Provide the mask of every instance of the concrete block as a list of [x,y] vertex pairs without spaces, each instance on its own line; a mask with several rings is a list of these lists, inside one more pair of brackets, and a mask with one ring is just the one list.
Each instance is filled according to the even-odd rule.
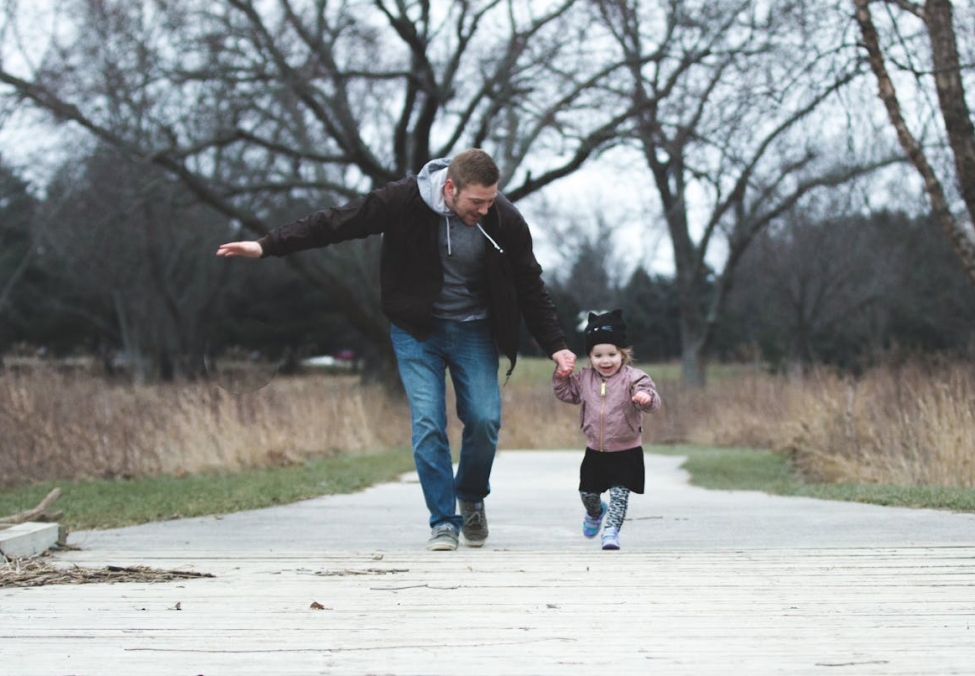
[[31,557],[40,554],[56,544],[58,540],[59,531],[58,524],[54,523],[26,522],[9,527],[0,531],[0,552],[9,559]]

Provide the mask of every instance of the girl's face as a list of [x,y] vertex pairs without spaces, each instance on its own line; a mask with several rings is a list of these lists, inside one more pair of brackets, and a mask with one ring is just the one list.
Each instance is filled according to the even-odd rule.
[[589,358],[591,366],[601,375],[605,377],[613,376],[622,366],[623,356],[621,351],[617,346],[610,344],[596,344],[589,353]]

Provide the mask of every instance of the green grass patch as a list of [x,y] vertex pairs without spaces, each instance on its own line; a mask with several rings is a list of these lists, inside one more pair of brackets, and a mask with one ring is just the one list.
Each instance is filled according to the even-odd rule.
[[734,448],[710,448],[686,445],[655,446],[647,450],[653,453],[688,456],[682,467],[690,474],[692,485],[717,490],[754,490],[778,495],[858,502],[889,506],[939,509],[963,512],[975,512],[975,490],[966,488],[923,486],[906,486],[867,484],[825,484],[808,482],[794,470],[785,456],[766,450]]
[[53,487],[60,487],[63,493],[51,509],[64,512],[59,522],[70,530],[109,528],[177,518],[222,514],[289,503],[322,495],[354,492],[374,484],[390,480],[413,469],[412,454],[408,449],[376,454],[348,455],[309,459],[305,464],[231,473],[202,474],[183,477],[166,476],[125,480],[93,480],[73,482],[46,482],[0,491],[0,515],[8,515],[35,507]]
[[[59,522],[70,530],[109,528],[170,519],[222,514],[267,507],[330,494],[350,493],[392,479],[413,469],[412,453],[406,449],[383,453],[314,458],[301,465],[228,473],[214,473],[180,477],[167,476],[127,480],[95,480],[72,482],[45,482],[0,491],[0,515],[12,514],[35,507],[52,488],[59,487],[63,493],[52,509],[64,512]],[[715,490],[753,490],[779,495],[850,501],[882,505],[975,512],[975,489],[916,486],[892,486],[868,484],[820,484],[807,482],[792,469],[786,457],[766,450],[735,448],[712,448],[684,445],[649,447],[651,453],[686,456],[683,468],[691,475],[692,485]]]

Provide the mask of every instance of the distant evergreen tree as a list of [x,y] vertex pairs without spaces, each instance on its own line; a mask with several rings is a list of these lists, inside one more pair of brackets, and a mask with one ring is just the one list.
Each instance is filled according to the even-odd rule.
[[633,345],[636,359],[642,362],[662,362],[680,358],[681,348],[679,329],[679,306],[676,294],[677,289],[673,278],[660,275],[652,276],[643,269],[638,267],[620,292],[619,304],[624,310],[629,328],[628,335]]
[[31,228],[37,201],[30,195],[27,182],[22,179],[0,157],[0,316],[6,321],[0,322],[0,343],[12,334],[10,323],[15,322],[17,316],[22,309],[17,302],[16,290],[30,268],[35,252],[33,244]]
[[26,342],[38,345],[45,343],[48,336],[45,329],[49,323],[41,310],[46,293],[50,292],[49,281],[43,273],[41,251],[35,242],[34,223],[38,202],[30,193],[28,183],[0,158],[0,355],[15,343]]
[[879,352],[894,347],[922,352],[963,351],[975,343],[975,293],[948,242],[926,218],[914,218],[902,213],[881,212],[870,215],[839,216],[808,221],[795,214],[779,230],[766,232],[747,253],[739,268],[729,305],[728,319],[720,329],[720,342],[726,354],[745,354],[757,347],[766,362],[800,371],[804,364],[827,363],[850,369],[858,369]]

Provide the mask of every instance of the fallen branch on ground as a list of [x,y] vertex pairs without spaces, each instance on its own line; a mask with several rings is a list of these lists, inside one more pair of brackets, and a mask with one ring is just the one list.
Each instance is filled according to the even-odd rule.
[[52,513],[48,513],[49,508],[61,496],[61,490],[58,488],[53,488],[47,495],[37,506],[32,509],[26,510],[10,516],[0,517],[0,529],[2,529],[18,524],[30,521],[55,521],[61,516],[60,512]]
[[140,566],[123,567],[111,565],[97,569],[74,566],[60,566],[39,558],[10,560],[0,564],[0,588],[9,587],[31,587],[55,584],[78,584],[107,582],[111,583],[124,582],[164,582],[197,578],[214,578],[214,574],[175,570],[169,571]]

